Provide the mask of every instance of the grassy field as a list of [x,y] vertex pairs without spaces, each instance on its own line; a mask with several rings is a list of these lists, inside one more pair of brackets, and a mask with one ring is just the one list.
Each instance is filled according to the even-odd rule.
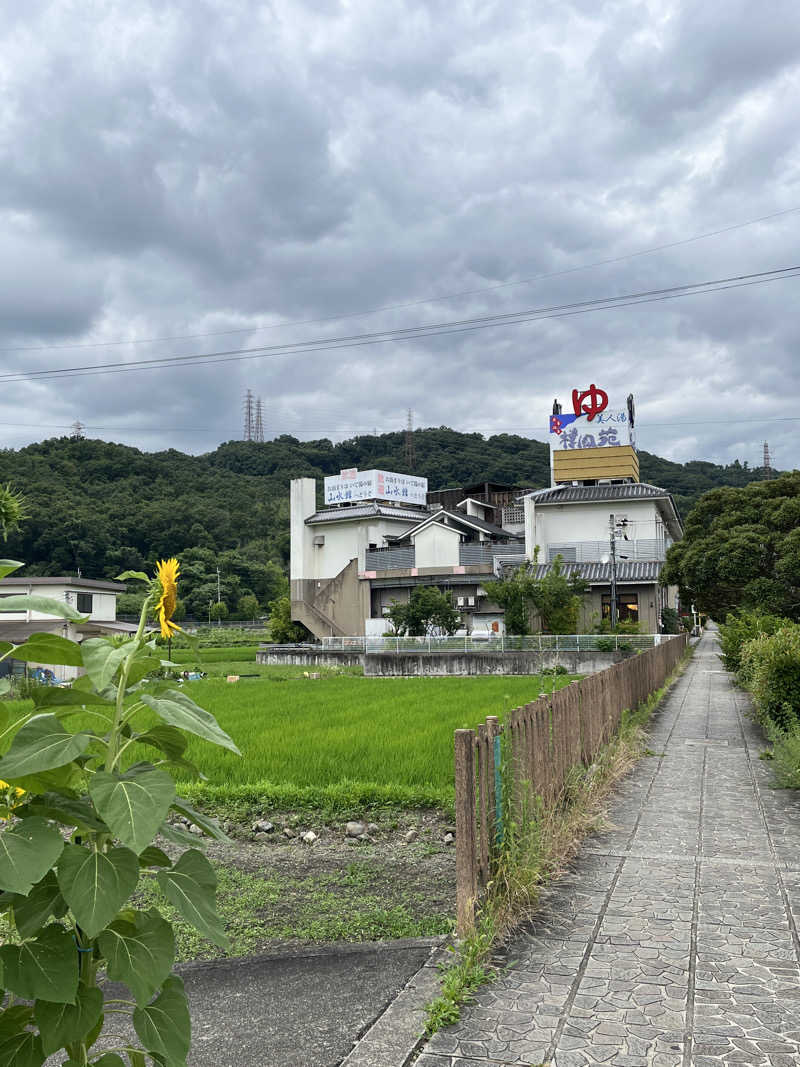
[[[182,689],[200,705],[212,712],[243,753],[241,757],[192,737],[185,756],[204,774],[206,780],[191,779],[187,771],[177,768],[182,793],[217,811],[235,815],[266,808],[312,808],[341,813],[388,806],[452,808],[453,796],[453,730],[475,726],[489,715],[503,716],[514,707],[537,698],[541,692],[569,683],[569,676],[539,676],[408,678],[366,678],[334,670],[319,671],[316,678],[300,667],[272,667],[228,660],[203,664],[208,678],[183,684]],[[131,762],[154,759],[153,749],[133,745],[129,751]],[[136,717],[135,727],[146,728],[155,718],[149,710]],[[226,674],[241,675],[237,683],[226,682]],[[96,728],[97,723],[87,719],[85,726]]]
[[[185,685],[185,691],[199,704],[212,711],[243,752],[243,758],[192,740],[187,753],[209,779],[187,791],[208,799],[271,800],[274,805],[280,795],[291,806],[306,803],[329,806],[388,803],[451,807],[453,794],[453,730],[474,726],[493,713],[502,717],[509,709],[536,698],[542,689],[552,689],[554,677],[406,678],[369,679],[331,674],[315,679],[289,675],[285,668],[261,668],[261,677],[232,684],[214,677]],[[554,679],[558,687],[570,680],[563,676]]]

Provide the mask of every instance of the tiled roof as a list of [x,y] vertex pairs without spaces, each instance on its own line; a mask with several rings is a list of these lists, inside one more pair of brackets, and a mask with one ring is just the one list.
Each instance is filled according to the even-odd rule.
[[305,520],[306,524],[316,524],[330,522],[336,522],[374,517],[380,517],[408,521],[418,521],[429,516],[427,511],[416,510],[384,506],[371,502],[360,505],[322,510],[315,513]]
[[80,577],[62,576],[43,577],[39,576],[33,577],[20,577],[16,576],[3,578],[0,583],[4,587],[23,588],[29,586],[58,586],[62,585],[71,587],[113,592],[125,592],[127,587],[124,583],[95,579],[89,579]]
[[[663,561],[618,561],[616,569],[616,584],[657,583],[663,565]],[[593,584],[611,584],[611,563],[589,562],[587,563],[562,563],[562,572],[568,577],[576,574]],[[538,564],[535,570],[535,577],[540,580],[551,571],[553,564]],[[519,565],[512,561],[504,562],[504,570],[513,571]]]
[[606,485],[578,486],[566,485],[538,491],[533,494],[536,505],[553,503],[582,502],[651,498],[670,498],[668,490],[645,483],[623,483]]
[[440,508],[422,517],[416,526],[401,535],[404,539],[414,533],[428,523],[439,521],[445,517],[449,518],[457,524],[465,525],[474,529],[478,529],[497,539],[516,541],[522,540],[518,535],[475,516],[469,515],[458,509],[450,509]]

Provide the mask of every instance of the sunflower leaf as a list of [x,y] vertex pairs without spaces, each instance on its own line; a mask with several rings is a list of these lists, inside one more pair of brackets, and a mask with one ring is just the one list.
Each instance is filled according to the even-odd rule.
[[162,698],[143,693],[140,698],[142,702],[153,709],[163,721],[193,734],[221,747],[226,748],[241,756],[240,751],[232,739],[221,728],[213,715],[193,702],[186,694],[170,689],[165,692]]
[[15,735],[8,753],[0,761],[0,778],[6,781],[62,767],[88,750],[90,736],[86,733],[70,734],[53,714],[40,714],[31,718]]
[[113,918],[133,893],[139,878],[139,868],[137,856],[128,848],[114,848],[107,852],[100,852],[77,845],[66,844],[58,864],[58,883],[62,894],[83,931],[91,938],[95,937]]
[[116,837],[138,854],[149,844],[166,816],[175,796],[175,787],[172,779],[167,773],[148,764],[137,764],[122,775],[98,771],[94,774],[89,785],[90,796],[99,814],[108,825]]
[[136,1008],[133,1013],[133,1024],[142,1045],[151,1053],[163,1058],[169,1064],[183,1064],[190,1047],[190,1018],[182,980],[176,976],[170,976],[164,983],[162,991],[156,999],[145,1008]]
[[60,1003],[75,1003],[78,984],[77,952],[72,935],[58,924],[49,924],[34,939],[26,941],[19,945],[5,945],[0,948],[0,961],[2,965],[4,985],[8,990],[27,1000],[39,999]]
[[64,847],[64,842],[57,830],[49,825],[45,819],[36,817],[27,819],[0,834],[0,889],[22,895],[28,894],[34,885],[42,879],[59,857]]
[[99,935],[100,949],[107,962],[107,974],[112,980],[124,982],[130,989],[140,1007],[144,1007],[169,975],[175,956],[175,942],[171,925],[161,917],[157,909],[151,909],[147,912],[137,912],[133,922],[117,920]]
[[83,664],[94,686],[101,691],[110,683],[120,665],[130,652],[133,641],[127,641],[121,645],[115,645],[106,638],[90,638],[83,641],[80,646]]

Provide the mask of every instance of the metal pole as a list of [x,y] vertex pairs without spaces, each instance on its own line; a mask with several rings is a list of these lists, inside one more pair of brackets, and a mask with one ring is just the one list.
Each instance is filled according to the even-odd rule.
[[617,582],[616,568],[615,529],[615,517],[612,513],[609,518],[610,540],[611,582],[611,622],[612,632],[615,631],[617,623],[617,594],[616,590]]

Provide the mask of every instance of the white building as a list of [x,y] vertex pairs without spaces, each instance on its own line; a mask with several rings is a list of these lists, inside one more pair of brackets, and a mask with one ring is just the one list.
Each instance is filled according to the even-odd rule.
[[[79,642],[88,637],[107,636],[111,634],[128,634],[137,630],[134,625],[116,621],[116,597],[127,589],[123,583],[69,577],[6,577],[0,581],[0,640],[20,644],[27,640],[32,633],[53,633]],[[89,619],[84,623],[77,623],[34,610],[16,611],[3,611],[3,599],[18,595],[34,595],[65,603]],[[76,667],[29,663],[29,667],[49,667],[59,682],[73,679],[83,671]],[[13,660],[0,662],[0,667],[12,668]]]
[[[659,632],[663,607],[676,605],[677,590],[660,587],[659,579],[668,546],[683,535],[680,519],[669,491],[639,481],[639,461],[635,445],[633,396],[616,410],[609,410],[607,393],[592,384],[587,391],[572,390],[573,411],[565,413],[556,401],[549,424],[551,448],[551,487],[527,492],[489,482],[426,494],[426,480],[379,471],[342,471],[339,477],[325,479],[326,507],[318,508],[314,479],[296,479],[291,486],[291,593],[293,617],[317,636],[381,633],[392,602],[407,599],[415,585],[430,584],[452,593],[468,631],[502,627],[502,611],[488,599],[484,584],[522,564],[536,564],[538,577],[544,576],[560,556],[568,574],[577,573],[590,584],[583,601],[581,631],[591,632],[602,619],[610,616],[638,623],[642,632]],[[616,602],[612,610],[612,585],[616,586]]]

